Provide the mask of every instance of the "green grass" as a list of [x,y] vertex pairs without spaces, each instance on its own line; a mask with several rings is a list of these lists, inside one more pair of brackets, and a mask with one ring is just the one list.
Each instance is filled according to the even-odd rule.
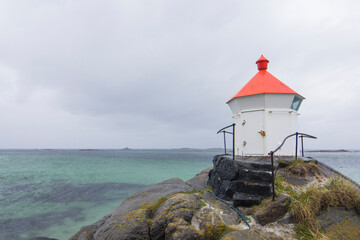
[[312,232],[307,226],[300,224],[294,228],[295,233],[296,231],[297,237],[298,239],[314,240],[315,238],[315,237]]

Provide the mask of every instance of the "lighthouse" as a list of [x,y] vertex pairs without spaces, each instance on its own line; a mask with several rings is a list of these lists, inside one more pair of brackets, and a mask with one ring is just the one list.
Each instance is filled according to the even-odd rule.
[[[267,71],[269,60],[262,55],[256,62],[258,71],[254,77],[238,92],[227,102],[233,114],[236,126],[235,131],[235,154],[245,156],[257,156],[266,155],[275,149],[281,144],[285,137],[298,131],[297,127],[298,111],[304,97],[300,95]],[[277,152],[278,155],[291,156],[295,155],[295,141],[293,137],[287,141]]]

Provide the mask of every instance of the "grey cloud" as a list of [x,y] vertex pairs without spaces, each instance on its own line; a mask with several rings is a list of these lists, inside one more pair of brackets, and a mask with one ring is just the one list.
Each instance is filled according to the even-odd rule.
[[[102,136],[98,142],[91,142],[91,146],[111,144],[115,140],[122,143],[137,142],[135,138],[157,138],[156,145],[144,145],[135,147],[218,146],[216,130],[232,121],[230,111],[225,103],[234,94],[257,72],[255,61],[262,53],[270,60],[269,71],[296,91],[305,96],[310,103],[300,110],[315,117],[305,117],[303,126],[310,126],[311,119],[318,117],[316,107],[325,102],[331,102],[330,89],[321,87],[341,80],[345,84],[355,81],[360,69],[357,60],[360,34],[356,30],[359,20],[357,12],[359,5],[356,1],[344,1],[340,3],[319,4],[308,1],[297,3],[261,2],[205,1],[131,1],[103,1],[52,2],[44,1],[22,2],[2,1],[0,30],[3,34],[0,38],[0,76],[4,78],[0,82],[3,91],[3,110],[12,109],[15,118],[26,115],[22,109],[42,109],[43,117],[32,117],[34,126],[51,120],[55,122],[43,126],[44,131],[36,134],[42,136],[35,144],[44,146],[46,137],[56,145],[60,140],[52,140],[55,136],[47,133],[46,128],[75,129],[83,122],[83,131],[76,138],[86,144],[89,131]],[[327,76],[327,84],[321,76],[336,69],[343,73],[353,71],[353,75],[340,80],[332,75]],[[329,105],[321,109],[326,116],[334,116],[334,112]],[[352,114],[344,102],[339,105],[344,116]],[[19,120],[13,120],[30,134],[35,134]],[[72,135],[58,132],[58,136],[63,141]],[[351,106],[359,99],[354,95],[349,101]],[[124,137],[123,132],[129,132],[129,128],[133,129],[133,134]],[[161,137],[152,135],[163,131],[166,136]],[[169,145],[167,139],[179,139]],[[206,139],[201,144],[197,142],[200,137]],[[56,115],[58,119],[52,119],[51,114]],[[66,119],[62,125],[61,116]],[[14,130],[13,135],[21,134]],[[66,142],[70,145],[79,143]],[[109,140],[105,140],[108,133]]]

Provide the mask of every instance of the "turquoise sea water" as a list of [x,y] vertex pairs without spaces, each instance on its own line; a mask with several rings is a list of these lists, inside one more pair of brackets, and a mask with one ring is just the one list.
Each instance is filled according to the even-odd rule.
[[[178,177],[184,180],[188,180],[205,168],[212,166],[212,160],[214,155],[223,153],[221,149],[200,150],[194,149],[177,149],[173,150],[17,150],[0,150],[0,239],[22,240],[37,236],[45,236],[64,240],[69,238],[83,226],[94,222],[103,216],[109,213],[131,194],[149,185],[154,184],[173,177]],[[308,152],[305,156],[311,156],[324,162],[360,183],[360,152],[332,153],[318,153]]]

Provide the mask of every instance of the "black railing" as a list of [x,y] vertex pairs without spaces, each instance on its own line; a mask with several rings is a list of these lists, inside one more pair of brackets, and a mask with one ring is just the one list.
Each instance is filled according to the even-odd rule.
[[304,137],[307,138],[317,139],[318,138],[304,133],[295,132],[297,133],[295,133],[290,135],[285,138],[284,139],[282,143],[273,151],[271,151],[267,154],[271,156],[272,174],[272,182],[273,202],[275,199],[275,188],[274,184],[275,180],[274,175],[274,165],[273,156],[275,152],[276,152],[283,146],[287,139],[292,138],[290,137],[296,136],[295,151],[295,160],[297,159],[298,147],[298,140],[299,136],[301,138],[302,146],[302,157],[304,157],[304,152],[303,139]]
[[[236,124],[234,123],[221,129],[216,133],[218,134],[222,132],[223,132],[224,136],[224,146],[225,154],[227,154],[226,147],[226,134],[232,134],[233,136],[233,150],[232,148],[233,154],[233,160],[235,160],[235,126]],[[225,129],[229,128],[232,127],[232,132],[225,131]]]

